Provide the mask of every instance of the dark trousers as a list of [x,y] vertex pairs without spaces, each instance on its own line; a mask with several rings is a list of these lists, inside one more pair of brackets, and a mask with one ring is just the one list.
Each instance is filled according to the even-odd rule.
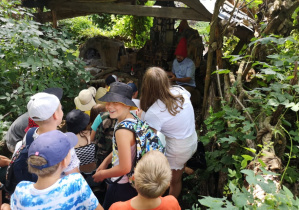
[[197,107],[196,108],[200,105],[200,99],[201,101],[200,95],[200,91],[198,90],[194,87],[189,86],[185,85],[183,86],[181,87],[183,87],[188,91],[190,92],[191,96],[191,100],[193,107]]
[[120,201],[125,201],[129,200],[134,197],[137,196],[137,192],[135,188],[132,187],[130,183],[122,184],[112,183],[114,184],[109,184],[108,187],[103,205],[104,210],[108,210],[113,203]]

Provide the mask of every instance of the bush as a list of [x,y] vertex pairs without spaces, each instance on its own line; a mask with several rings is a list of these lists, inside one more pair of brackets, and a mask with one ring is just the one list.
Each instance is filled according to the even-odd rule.
[[78,17],[59,21],[60,27],[62,27],[73,35],[71,36],[73,37],[80,43],[84,42],[86,39],[101,35],[104,33],[98,28],[97,27],[88,16],[81,16],[83,17]]
[[[55,30],[49,25],[43,25],[32,20],[32,14],[26,10],[17,7],[11,2],[0,2],[0,24],[1,28],[0,33],[1,40],[0,45],[0,73],[1,81],[0,98],[1,102],[0,109],[1,114],[10,113],[5,119],[5,121],[12,121],[19,115],[27,111],[26,106],[30,96],[49,87],[61,87],[64,91],[64,95],[62,103],[66,111],[74,108],[73,99],[90,79],[90,74],[84,71],[84,62],[73,55],[76,49],[75,42],[69,39],[71,35],[64,30]],[[0,114],[0,121],[3,118]]]

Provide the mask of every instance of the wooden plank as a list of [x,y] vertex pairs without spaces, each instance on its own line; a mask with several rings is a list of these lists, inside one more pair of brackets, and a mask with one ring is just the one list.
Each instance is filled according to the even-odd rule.
[[189,7],[193,9],[197,12],[202,16],[204,16],[201,18],[208,20],[206,21],[211,21],[212,17],[212,14],[203,6],[204,5],[200,3],[200,0],[178,0],[183,3]]
[[[56,11],[56,18],[58,22],[58,20],[62,20],[64,19],[76,17],[90,15],[95,13],[82,12],[66,11]],[[35,13],[33,14],[35,18],[36,21],[44,23],[45,22],[52,22],[53,18],[52,16],[52,12],[50,11],[46,12],[40,13]]]
[[101,13],[116,14],[127,15],[144,16],[155,17],[166,18],[181,19],[192,20],[205,21],[209,21],[209,19],[200,15],[200,14],[192,9],[188,8],[182,8],[164,7],[156,6],[150,7],[138,5],[128,5],[112,3],[87,3],[89,4],[74,2],[65,2],[55,5],[51,5],[50,9],[55,9],[57,12],[62,11],[73,11],[74,13],[79,12],[93,13],[96,14]]

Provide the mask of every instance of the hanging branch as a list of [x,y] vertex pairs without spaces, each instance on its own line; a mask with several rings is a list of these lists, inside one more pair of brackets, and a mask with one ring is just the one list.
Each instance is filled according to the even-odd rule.
[[229,19],[224,30],[223,29],[222,35],[224,35],[228,26],[230,23],[235,11],[237,5],[239,1],[240,0],[237,0],[232,11]]
[[240,105],[245,112],[249,119],[255,126],[257,133],[259,131],[258,128],[254,122],[254,121],[249,113],[245,107],[237,97],[238,96],[236,96],[233,94],[231,94],[239,105]]
[[215,30],[217,26],[216,22],[218,21],[218,16],[220,8],[223,5],[224,1],[224,0],[217,0],[215,4],[214,11],[210,25],[210,35],[208,53],[207,67],[206,74],[204,92],[204,96],[202,110],[202,115],[204,120],[205,117],[206,109],[208,98],[210,83],[211,77],[211,73],[213,57],[213,51],[212,44],[214,43],[215,39]]
[[[223,100],[223,96],[221,88],[220,78],[218,71],[217,74],[216,73],[217,77],[217,81],[219,94],[221,98],[221,100]],[[215,68],[217,68],[217,72],[218,70],[218,66]]]

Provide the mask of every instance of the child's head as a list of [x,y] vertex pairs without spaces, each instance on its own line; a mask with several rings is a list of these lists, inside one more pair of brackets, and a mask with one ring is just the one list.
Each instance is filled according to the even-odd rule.
[[169,187],[172,176],[172,173],[167,159],[164,154],[158,151],[153,150],[146,153],[137,164],[137,165],[134,171],[135,188],[139,194],[147,198],[156,198],[164,194],[168,187]]
[[95,119],[98,115],[99,114],[102,112],[106,112],[106,109],[104,104],[96,104],[98,105],[94,105],[91,110],[90,115],[90,121],[88,122],[93,123]]
[[63,113],[60,102],[58,97],[52,94],[42,92],[36,94],[31,97],[29,103],[28,101],[27,107],[29,115],[29,117],[33,120],[40,126],[41,126],[42,122],[47,121],[53,117],[56,121],[57,126],[61,123],[63,117]]
[[132,88],[128,85],[124,83],[119,82],[115,82],[110,85],[110,89],[103,97],[98,100],[105,102],[106,102],[106,108],[109,112],[108,106],[112,103],[111,102],[115,104],[115,103],[119,103],[123,105],[128,107],[128,110],[134,110],[138,108],[132,100],[132,96],[133,92]]
[[136,85],[134,83],[131,82],[127,84],[132,88],[133,91],[132,98],[137,98],[138,94],[138,90]]
[[117,76],[115,75],[109,75],[105,80],[105,82],[106,86],[110,86],[112,83],[117,82],[118,82]]
[[69,164],[70,158],[70,152],[69,154],[70,149],[74,147],[77,143],[78,139],[76,135],[72,133],[63,133],[57,130],[53,130],[55,131],[50,131],[42,134],[37,137],[33,142],[30,147],[28,153],[28,171],[37,175],[43,177],[49,176],[56,172],[61,162],[65,161],[65,168]]
[[141,108],[145,111],[147,111],[150,106],[159,99],[161,99],[160,100],[164,98],[169,97],[170,93],[170,83],[167,75],[165,71],[162,69],[158,67],[150,67],[152,68],[148,68],[144,75],[141,90],[141,97],[140,102]]
[[76,134],[80,133],[82,131],[86,130],[90,119],[89,115],[88,115],[80,110],[76,109],[71,110],[66,116],[66,120],[67,130],[68,132],[72,132]]

